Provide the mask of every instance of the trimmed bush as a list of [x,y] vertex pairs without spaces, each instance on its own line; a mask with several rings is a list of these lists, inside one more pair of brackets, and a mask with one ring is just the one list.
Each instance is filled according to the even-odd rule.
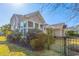
[[46,42],[46,34],[42,33],[37,33],[36,35],[35,33],[35,37],[34,35],[30,41],[30,44],[33,50],[43,50]]

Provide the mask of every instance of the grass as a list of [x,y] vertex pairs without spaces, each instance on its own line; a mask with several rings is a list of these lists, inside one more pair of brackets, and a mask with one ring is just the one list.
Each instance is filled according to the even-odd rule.
[[23,48],[13,44],[7,42],[6,40],[7,40],[5,36],[0,36],[0,42],[4,42],[5,43],[0,43],[0,56],[25,56],[29,54],[24,50],[27,50]]
[[6,37],[4,36],[0,36],[0,41],[6,41]]
[[9,51],[10,52],[7,45],[5,44],[0,44],[0,56],[4,56],[9,55]]
[[19,46],[15,44],[9,43],[7,43],[10,50],[11,51],[22,52],[26,55],[33,55],[31,51],[26,49],[26,48]]
[[0,47],[0,56],[23,56],[27,55],[22,52],[18,51],[19,52],[15,51],[10,51],[10,50],[7,44],[1,44]]
[[44,49],[45,50],[39,51],[34,51],[32,52],[36,55],[34,56],[61,56],[61,54],[57,52],[57,51]]
[[70,44],[72,44],[79,45],[79,38],[77,39],[71,39],[67,42]]
[[23,53],[24,52],[18,51],[10,51],[8,45],[4,44],[3,44],[1,45],[0,46],[0,56],[23,56],[27,55]]

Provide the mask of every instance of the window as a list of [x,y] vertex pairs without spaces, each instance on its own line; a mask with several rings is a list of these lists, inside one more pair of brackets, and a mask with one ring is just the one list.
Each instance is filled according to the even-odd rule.
[[21,22],[20,24],[21,28],[23,26],[23,22]]
[[40,25],[40,28],[43,29],[43,25]]
[[28,27],[33,27],[33,22],[29,21],[28,22]]
[[26,23],[24,23],[24,27],[26,27]]
[[25,28],[27,26],[27,22],[25,21],[23,21],[21,22],[19,27],[21,28]]
[[38,25],[39,24],[35,23],[35,28],[38,29]]

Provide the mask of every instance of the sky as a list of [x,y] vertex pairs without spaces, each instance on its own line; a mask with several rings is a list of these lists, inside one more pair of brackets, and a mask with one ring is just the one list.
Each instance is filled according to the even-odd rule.
[[[73,19],[70,21],[69,20],[70,16],[74,13],[73,12],[72,13],[70,9],[66,9],[62,7],[61,6],[56,9],[54,9],[55,7],[54,6],[50,7],[45,6],[47,5],[48,4],[29,4],[25,3],[27,4],[20,3],[16,4],[18,3],[13,3],[12,4],[10,3],[1,4],[0,2],[0,26],[7,24],[11,23],[10,22],[10,20],[13,14],[19,14],[23,15],[31,13],[31,12],[40,11],[40,12],[47,24],[51,24],[64,23],[68,26],[74,26],[79,24],[79,19],[78,21],[79,17],[78,16]],[[73,5],[66,4],[67,6],[68,8],[68,6],[73,7]],[[45,7],[42,7],[42,12],[41,10],[41,6],[43,6]],[[52,5],[54,5],[53,3]],[[63,5],[64,7],[64,4]],[[67,22],[68,21],[70,22]]]

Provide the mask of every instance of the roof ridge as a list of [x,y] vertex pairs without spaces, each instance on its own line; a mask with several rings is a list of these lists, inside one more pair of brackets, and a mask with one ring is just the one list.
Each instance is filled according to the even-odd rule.
[[51,26],[55,25],[64,24],[66,23],[55,23],[57,24],[52,24]]

